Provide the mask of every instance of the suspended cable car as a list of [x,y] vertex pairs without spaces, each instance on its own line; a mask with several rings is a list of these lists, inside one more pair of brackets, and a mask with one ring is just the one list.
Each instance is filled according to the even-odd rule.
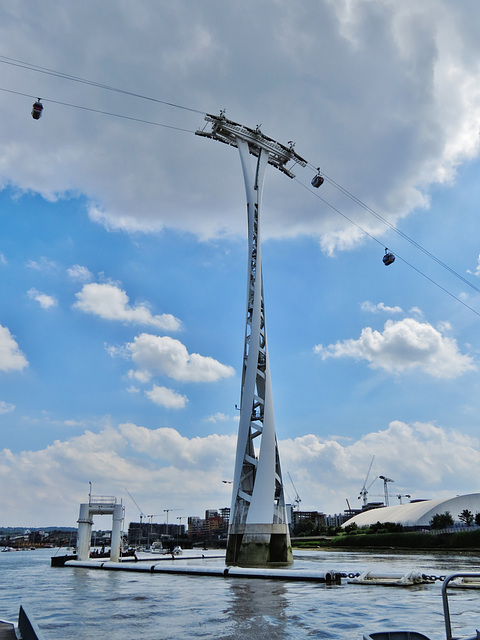
[[33,104],[31,114],[33,118],[37,120],[41,117],[43,109],[43,104],[42,106],[41,102],[39,97],[36,102]]
[[312,186],[316,188],[320,187],[324,182],[324,178],[321,174],[320,169],[319,167],[317,170],[318,171],[317,175],[315,175],[311,182]]
[[395,260],[395,257],[393,253],[389,252],[388,248],[385,248],[385,254],[383,257],[383,263],[387,266],[391,265]]

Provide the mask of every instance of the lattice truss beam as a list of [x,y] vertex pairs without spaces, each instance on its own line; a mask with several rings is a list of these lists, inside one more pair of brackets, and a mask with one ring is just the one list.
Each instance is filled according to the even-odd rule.
[[[212,126],[208,129],[196,130],[196,135],[213,139],[222,142],[231,146],[238,147],[237,141],[240,139],[248,143],[250,153],[258,157],[262,149],[268,153],[268,163],[292,178],[296,175],[291,171],[295,164],[305,167],[308,162],[294,151],[294,144],[290,143],[286,146],[264,135],[261,131],[259,126],[253,129],[227,119],[223,110],[218,117],[207,113],[204,120]],[[292,167],[287,167],[288,162],[292,162]]]
[[[243,516],[241,520],[245,521],[253,492],[263,429],[267,385],[271,384],[267,366],[268,354],[267,350],[263,282],[261,266],[258,262],[258,205],[254,204],[253,227],[250,236],[249,287],[248,294],[242,377],[242,403],[247,400],[247,367],[252,361],[256,362],[255,383],[255,388],[251,405],[249,425],[238,490],[238,497],[245,501],[244,509],[239,509]],[[283,522],[284,496],[280,462],[277,443],[275,439],[275,474],[274,507],[274,522]],[[252,328],[256,292],[257,274],[260,278],[259,286],[261,294],[259,327],[257,331]],[[244,411],[248,411],[247,405]]]

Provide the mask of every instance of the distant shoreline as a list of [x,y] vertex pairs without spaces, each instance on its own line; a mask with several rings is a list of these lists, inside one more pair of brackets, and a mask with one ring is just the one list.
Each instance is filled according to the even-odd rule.
[[407,532],[391,533],[379,533],[375,534],[359,532],[355,534],[344,534],[329,538],[323,536],[306,538],[302,540],[298,538],[292,539],[292,547],[297,550],[318,549],[334,551],[344,550],[359,551],[378,551],[383,550],[387,551],[420,552],[461,552],[480,553],[480,530],[449,533]]

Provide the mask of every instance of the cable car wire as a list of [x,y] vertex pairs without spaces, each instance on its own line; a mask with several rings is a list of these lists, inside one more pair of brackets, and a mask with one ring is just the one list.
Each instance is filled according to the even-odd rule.
[[184,110],[199,114],[205,114],[206,112],[174,103],[162,100],[134,92],[122,89],[62,72],[4,56],[0,56],[0,63],[21,68],[48,75],[95,87],[122,94]]
[[[377,212],[363,202],[357,197],[322,171],[322,175],[325,180],[361,207],[387,226],[397,234],[409,242],[415,247],[459,279],[465,284],[473,289],[480,294],[480,289],[466,278],[452,268],[413,239],[400,229],[391,223]],[[310,168],[315,167],[309,163]]]
[[[0,55],[0,63],[17,67],[92,86],[169,106],[204,115],[205,111],[199,110],[140,94],[76,76],[9,57]],[[363,202],[348,190],[343,187],[332,178],[322,172],[320,177],[325,179],[333,186],[369,213],[422,252],[478,293],[480,293],[480,289],[466,278],[452,268],[374,210]],[[100,113],[137,121],[173,129],[190,132],[190,130],[170,126],[135,118],[60,102],[55,103]],[[308,166],[319,172],[319,169],[308,162]]]
[[[170,129],[195,134],[195,131],[179,127],[156,122],[130,116],[88,107],[51,99],[43,98],[41,99],[50,103],[69,107],[100,114],[142,123]],[[35,96],[28,94],[11,90],[1,87],[0,86],[0,91],[2,91],[31,98],[35,98]]]
[[[294,180],[313,195],[323,202],[324,204],[337,213],[356,227],[364,234],[381,246],[384,247],[385,245],[373,235],[364,229],[356,222],[322,197],[318,193],[313,191],[310,187],[302,182],[298,178],[294,178]],[[447,289],[404,258],[395,251],[395,257],[400,260],[437,287],[475,314],[480,317],[480,312],[473,308]]]
[[[174,103],[158,99],[76,76],[9,57],[0,55],[0,62],[6,64],[84,84],[146,100],[204,115],[205,111],[198,110]],[[321,178],[321,184],[324,179],[358,205],[415,247],[479,294],[480,289],[466,278],[452,268],[378,213],[341,185],[323,172],[320,174],[319,169],[310,163],[307,163],[309,167],[313,168]],[[67,106],[81,108],[106,115],[111,115],[155,125],[190,132],[190,130],[179,128],[120,115],[61,102],[55,102]]]
[[[9,57],[0,55],[0,63],[9,65],[79,83],[118,93],[195,113],[204,115],[205,111],[188,107],[108,85],[44,67]],[[320,176],[366,211],[372,215],[414,246],[477,292],[480,293],[480,289],[394,225],[387,220],[345,188],[323,172]],[[51,99],[45,99],[47,102],[109,116],[194,134],[195,131],[152,121]],[[298,183],[318,198],[333,210],[359,229],[363,233],[372,239],[383,247],[384,244],[339,210],[300,181],[295,178]],[[449,295],[480,317],[480,313],[400,256],[396,251],[395,254],[398,258]],[[33,98],[34,96],[0,87],[1,91]],[[306,164],[320,175],[320,170],[310,163]]]

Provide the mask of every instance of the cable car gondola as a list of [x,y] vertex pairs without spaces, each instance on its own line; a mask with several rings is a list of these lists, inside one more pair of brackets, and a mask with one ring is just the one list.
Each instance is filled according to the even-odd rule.
[[383,263],[387,266],[391,265],[395,260],[395,257],[393,253],[389,252],[388,248],[385,248],[385,254],[383,257]]
[[41,102],[39,97],[36,102],[33,104],[31,113],[32,117],[36,120],[40,119],[43,110],[43,106]]
[[324,182],[324,178],[321,174],[320,171],[320,167],[316,170],[318,171],[317,175],[315,175],[311,182],[312,186],[316,188],[320,187]]

